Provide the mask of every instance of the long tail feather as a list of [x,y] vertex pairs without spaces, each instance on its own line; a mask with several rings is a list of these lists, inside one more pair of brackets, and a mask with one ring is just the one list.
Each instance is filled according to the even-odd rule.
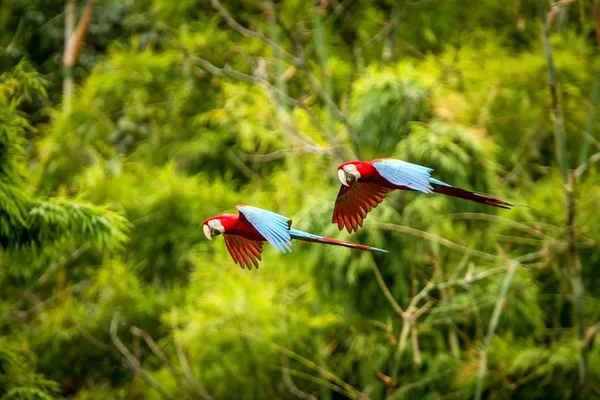
[[464,199],[483,204],[500,208],[509,209],[516,204],[488,195],[482,194],[451,186],[442,182],[432,178],[430,181],[434,185],[434,193],[437,193]]
[[324,237],[312,234],[302,231],[295,229],[290,229],[290,236],[294,239],[300,240],[308,242],[314,242],[327,244],[346,247],[351,248],[368,251],[376,251],[383,252],[387,253],[389,251],[382,249],[368,246],[345,241]]

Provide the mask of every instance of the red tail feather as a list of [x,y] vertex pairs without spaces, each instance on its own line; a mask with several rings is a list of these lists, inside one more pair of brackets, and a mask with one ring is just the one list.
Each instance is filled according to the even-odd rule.
[[320,241],[323,243],[327,243],[327,244],[340,246],[358,249],[360,250],[371,251],[375,250],[376,251],[380,251],[387,252],[387,251],[377,248],[356,243],[325,237],[323,237]]
[[455,187],[449,186],[445,186],[441,187],[436,187],[433,192],[464,199],[483,204],[487,205],[506,209],[510,209],[513,204],[507,201],[499,199],[495,197],[483,194],[476,193],[471,191]]

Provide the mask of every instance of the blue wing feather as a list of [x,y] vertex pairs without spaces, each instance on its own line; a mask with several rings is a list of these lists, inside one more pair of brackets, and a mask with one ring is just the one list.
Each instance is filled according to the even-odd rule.
[[277,213],[254,207],[245,205],[239,205],[235,207],[265,239],[272,245],[284,253],[291,252],[290,219]]
[[434,178],[430,178],[430,182],[433,184],[440,186],[452,187],[453,186],[446,183],[441,181]]
[[399,160],[391,159],[381,159],[373,161],[373,165],[382,177],[395,185],[404,186],[423,193],[433,193],[431,173],[434,169]]

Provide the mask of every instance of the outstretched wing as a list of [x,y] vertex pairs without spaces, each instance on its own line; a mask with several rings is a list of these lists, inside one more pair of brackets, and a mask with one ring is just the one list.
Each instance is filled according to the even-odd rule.
[[342,185],[338,194],[335,205],[333,215],[332,222],[337,223],[340,230],[345,226],[349,233],[351,233],[363,225],[363,221],[371,210],[381,203],[388,193],[393,190],[383,187],[376,183],[368,182],[355,182],[349,187]]
[[291,251],[291,237],[289,231],[291,224],[291,219],[276,213],[255,207],[243,205],[239,205],[235,207],[246,219],[265,239],[279,250],[285,253]]
[[249,240],[241,236],[224,234],[224,237],[227,248],[235,263],[240,265],[243,270],[244,266],[250,270],[252,269],[252,263],[258,269],[258,264],[261,259],[261,254],[263,250],[263,243],[258,241]]
[[391,159],[378,159],[373,161],[373,165],[380,175],[392,184],[400,186],[404,186],[410,189],[424,193],[432,193],[433,191],[430,180],[433,169],[399,160]]

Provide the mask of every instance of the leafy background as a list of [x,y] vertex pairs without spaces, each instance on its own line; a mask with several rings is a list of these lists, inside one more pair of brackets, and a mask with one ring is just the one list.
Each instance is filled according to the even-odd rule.
[[[0,399],[108,398],[327,399],[600,398],[600,351],[594,339],[600,326],[600,182],[596,110],[600,83],[595,1],[490,0],[477,5],[457,0],[263,1],[237,0],[97,0],[2,0],[0,16]],[[499,196],[522,205],[502,211],[446,197],[394,193],[368,217],[363,230],[350,236],[329,223],[339,185],[335,171],[339,161],[392,156],[435,168],[435,176],[459,186]],[[389,256],[295,242],[293,254],[281,255],[268,245],[259,270],[242,270],[233,263],[222,241],[206,242],[201,227],[203,219],[232,209],[239,202],[270,209],[291,217],[297,228],[390,249]],[[64,54],[74,55],[75,61],[63,62]]]

